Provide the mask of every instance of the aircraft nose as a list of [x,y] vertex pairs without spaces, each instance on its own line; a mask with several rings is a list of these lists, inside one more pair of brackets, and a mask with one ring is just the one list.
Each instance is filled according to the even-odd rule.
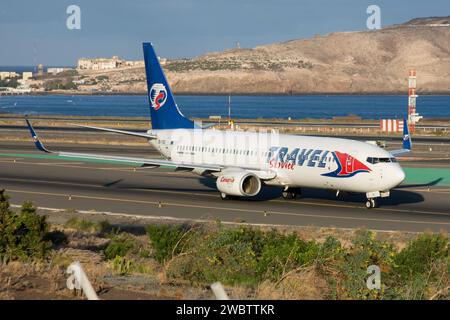
[[395,184],[395,186],[397,186],[404,181],[406,175],[405,174],[405,173],[401,167],[394,169],[392,175],[392,179]]

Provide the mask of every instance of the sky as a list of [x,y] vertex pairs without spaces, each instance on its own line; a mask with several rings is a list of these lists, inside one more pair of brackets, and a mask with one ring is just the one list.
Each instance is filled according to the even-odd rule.
[[[260,45],[302,38],[333,32],[367,30],[366,21],[369,16],[366,12],[368,5],[379,5],[381,12],[381,27],[404,22],[413,18],[421,17],[450,15],[450,0],[444,0],[296,0],[155,0],[27,0],[1,0],[0,13],[0,66],[35,65],[39,63],[54,66],[74,66],[79,57],[109,57],[117,55],[128,60],[142,60],[142,42],[149,41],[155,45],[158,55],[170,58],[191,57],[214,51],[220,51],[235,47],[238,41],[242,48],[250,48]],[[81,13],[81,29],[69,30],[65,24],[69,16],[65,11],[70,4],[79,6]]]

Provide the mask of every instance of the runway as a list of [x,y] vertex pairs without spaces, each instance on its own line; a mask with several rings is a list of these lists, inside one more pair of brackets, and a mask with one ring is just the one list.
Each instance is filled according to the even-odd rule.
[[[393,231],[397,230],[419,232],[429,230],[450,232],[450,187],[433,185],[421,184],[406,184],[392,191],[391,197],[380,201],[381,208],[365,210],[362,195],[343,195],[338,198],[326,191],[305,189],[302,198],[294,200],[285,200],[280,197],[281,189],[265,187],[262,194],[256,198],[224,201],[220,199],[215,188],[215,181],[188,173],[162,169],[135,168],[118,165],[77,161],[72,162],[42,158],[26,144],[0,143],[0,187],[6,189],[11,198],[11,203],[19,205],[26,200],[31,200],[39,207],[58,209],[93,210],[97,212],[107,212],[142,216],[167,217],[182,221],[219,219],[225,222],[278,225],[316,226],[350,228],[364,227],[376,230]],[[155,157],[156,153],[148,147],[144,149],[115,146],[77,146],[76,151],[88,152],[93,148],[97,153],[109,151],[106,153],[135,155]]]

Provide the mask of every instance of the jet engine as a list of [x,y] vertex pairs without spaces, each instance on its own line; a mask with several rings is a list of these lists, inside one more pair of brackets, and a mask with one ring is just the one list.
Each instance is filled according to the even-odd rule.
[[258,194],[261,188],[261,180],[254,174],[249,172],[243,171],[236,171],[222,174],[218,177],[216,182],[218,190],[223,194],[223,196],[227,195],[236,196],[254,196]]

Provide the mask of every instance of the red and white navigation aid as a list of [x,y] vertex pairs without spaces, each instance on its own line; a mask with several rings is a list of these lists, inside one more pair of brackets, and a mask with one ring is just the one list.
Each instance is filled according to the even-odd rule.
[[412,68],[409,72],[408,85],[408,125],[411,133],[415,131],[415,124],[423,117],[419,115],[416,111],[416,99],[418,96],[416,93],[416,70]]

